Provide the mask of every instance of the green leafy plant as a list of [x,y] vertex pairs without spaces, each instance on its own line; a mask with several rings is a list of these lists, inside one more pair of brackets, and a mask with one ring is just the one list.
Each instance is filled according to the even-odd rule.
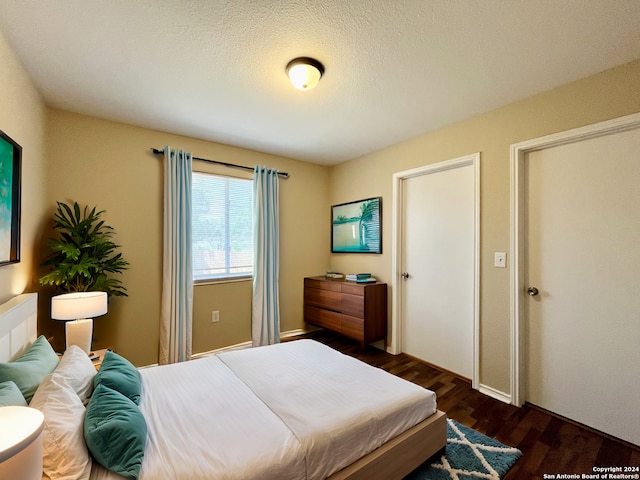
[[113,229],[100,218],[105,211],[97,211],[95,206],[89,212],[88,205],[82,210],[76,201],[72,206],[57,201],[58,208],[53,217],[53,230],[59,232],[59,237],[48,239],[48,247],[52,252],[41,265],[51,267],[50,272],[39,279],[39,284],[54,286],[63,293],[85,291],[105,291],[110,296],[127,296],[126,289],[119,278],[113,278],[110,274],[121,274],[123,270],[128,269],[129,263],[122,258],[122,254],[115,251],[120,247],[112,241]]

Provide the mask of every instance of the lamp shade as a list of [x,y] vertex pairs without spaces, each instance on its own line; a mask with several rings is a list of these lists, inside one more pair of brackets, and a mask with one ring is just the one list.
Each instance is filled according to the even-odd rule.
[[93,317],[103,315],[107,313],[107,292],[91,291],[93,292],[79,292],[64,294],[52,297],[51,308],[51,315],[53,319],[67,321],[65,326],[66,344],[67,348],[72,345],[77,345],[87,353],[90,353],[92,340],[93,328]]
[[52,298],[51,309],[51,315],[53,319],[60,320],[72,320],[96,317],[107,313],[107,293],[94,291],[92,292],[78,292],[59,295]]
[[42,460],[43,456],[42,437],[44,422],[44,415],[38,410],[33,408],[18,406],[0,407],[0,478],[7,479],[40,480],[42,476]]

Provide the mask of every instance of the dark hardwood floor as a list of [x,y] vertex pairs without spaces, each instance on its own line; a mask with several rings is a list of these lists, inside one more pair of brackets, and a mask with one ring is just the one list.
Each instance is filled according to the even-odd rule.
[[523,455],[506,476],[504,480],[517,480],[554,478],[549,475],[567,474],[572,475],[594,474],[593,467],[640,467],[640,447],[626,443],[553,415],[529,404],[520,408],[501,402],[472,389],[470,382],[447,372],[442,371],[404,354],[392,355],[369,346],[364,353],[360,353],[358,343],[324,330],[302,336],[315,339],[337,350],[436,392],[438,408],[447,413],[448,417],[497,439],[503,443],[520,449]]

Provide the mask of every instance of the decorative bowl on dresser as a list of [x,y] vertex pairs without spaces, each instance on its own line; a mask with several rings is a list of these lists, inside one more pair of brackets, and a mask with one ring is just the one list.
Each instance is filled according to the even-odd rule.
[[387,321],[387,284],[379,282],[371,283],[359,283],[320,276],[304,278],[304,319],[307,323],[334,331],[359,342],[361,352],[367,343],[379,340],[384,340],[384,346],[386,351]]

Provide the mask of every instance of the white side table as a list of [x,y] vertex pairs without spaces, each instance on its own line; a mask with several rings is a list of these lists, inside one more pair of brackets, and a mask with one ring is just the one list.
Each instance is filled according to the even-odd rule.
[[39,410],[33,408],[17,406],[0,407],[0,478],[7,479],[41,480],[42,476],[42,458],[43,454],[42,439],[44,416]]

